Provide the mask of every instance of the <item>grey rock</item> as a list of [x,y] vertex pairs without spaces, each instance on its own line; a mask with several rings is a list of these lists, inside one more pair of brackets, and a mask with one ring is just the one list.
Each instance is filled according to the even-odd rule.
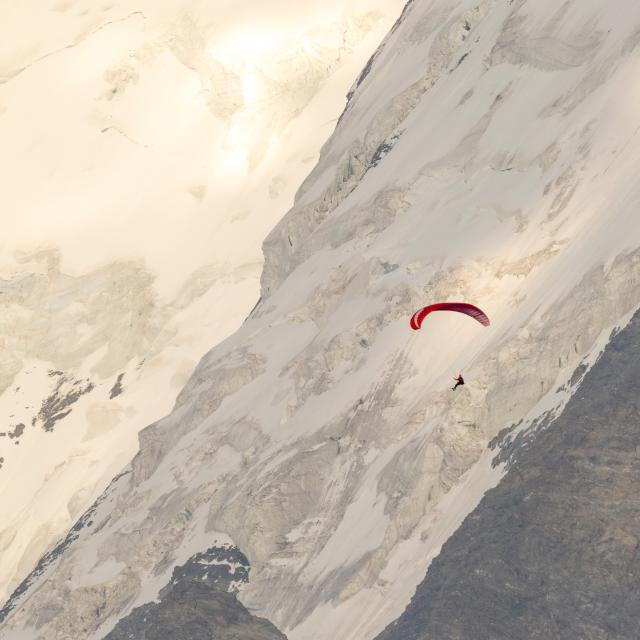
[[158,604],[151,604],[138,608],[128,617],[119,623],[115,629],[104,638],[107,640],[287,640],[268,620],[252,616],[233,594],[222,592],[202,582],[190,580],[178,583]]
[[117,378],[113,386],[110,391],[109,398],[112,399],[122,394],[123,390],[122,382],[125,374],[124,373],[120,373]]
[[253,616],[236,597],[236,583],[248,583],[249,563],[245,556],[236,548],[212,547],[205,552],[194,555],[185,565],[175,568],[171,581],[160,593],[160,602],[146,604],[133,610],[131,614],[119,622],[114,629],[106,636],[104,640],[287,640],[268,620]]
[[6,435],[11,439],[18,439],[22,436],[24,432],[26,427],[25,427],[24,423],[19,423],[14,426],[13,430],[9,431]]
[[58,377],[56,386],[50,395],[43,401],[37,417],[32,422],[32,426],[39,422],[45,431],[53,431],[55,424],[71,413],[72,407],[82,396],[91,392],[94,388],[94,384],[88,379],[83,381],[79,380],[75,380],[72,376],[67,377],[63,375]]

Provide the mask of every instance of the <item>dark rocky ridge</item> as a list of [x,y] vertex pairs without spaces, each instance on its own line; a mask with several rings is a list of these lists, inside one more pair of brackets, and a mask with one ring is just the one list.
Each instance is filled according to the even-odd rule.
[[250,567],[247,559],[236,547],[212,547],[206,551],[195,555],[184,565],[175,568],[170,582],[159,594],[160,602],[149,603],[135,609],[126,617],[122,619],[104,640],[287,640],[268,620],[253,616],[236,597],[237,585],[248,581]]
[[637,640],[640,636],[640,432],[640,314],[636,314],[629,326],[615,336],[596,365],[588,373],[561,415],[517,452],[512,452],[510,470],[496,488],[490,491],[440,551],[404,613],[379,636],[376,640]]

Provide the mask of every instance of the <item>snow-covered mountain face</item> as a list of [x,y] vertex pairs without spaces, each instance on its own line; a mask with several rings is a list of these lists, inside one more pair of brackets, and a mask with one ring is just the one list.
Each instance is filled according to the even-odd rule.
[[[616,326],[623,326],[640,303],[640,190],[636,176],[640,153],[637,77],[640,60],[640,8],[627,2],[524,0],[437,0],[410,3],[353,87],[348,105],[316,166],[299,190],[294,207],[266,239],[261,302],[239,330],[203,358],[177,399],[174,412],[141,433],[139,453],[60,546],[41,565],[4,609],[3,638],[102,638],[118,625],[134,625],[136,608],[166,597],[178,570],[214,548],[238,548],[251,565],[248,583],[241,584],[239,598],[251,611],[267,618],[292,640],[363,640],[374,637],[402,612],[435,554],[503,472],[487,445],[503,428],[528,429],[540,415],[558,413],[576,388],[574,372],[589,369]],[[410,330],[407,318],[420,305],[445,299],[478,303],[493,320],[490,329],[456,314],[433,314],[418,333]],[[451,376],[463,370],[467,385],[452,394]]]
[[291,6],[291,2],[130,0],[116,2],[74,1],[4,3],[0,43],[0,199],[4,232],[0,240],[0,304],[1,308],[0,409],[0,600],[4,600],[53,542],[65,532],[137,451],[137,431],[168,413],[202,354],[237,328],[258,299],[263,239],[292,204],[295,190],[313,166],[343,107],[349,86],[402,10],[402,0],[308,1]]

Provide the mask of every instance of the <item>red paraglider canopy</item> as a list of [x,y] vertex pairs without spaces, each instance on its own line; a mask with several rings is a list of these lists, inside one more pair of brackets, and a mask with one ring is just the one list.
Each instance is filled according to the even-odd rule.
[[443,302],[426,306],[414,313],[410,320],[410,325],[412,329],[417,330],[421,328],[422,323],[426,316],[435,311],[453,311],[465,314],[475,319],[485,326],[489,326],[490,321],[487,315],[480,309],[472,304],[461,302]]

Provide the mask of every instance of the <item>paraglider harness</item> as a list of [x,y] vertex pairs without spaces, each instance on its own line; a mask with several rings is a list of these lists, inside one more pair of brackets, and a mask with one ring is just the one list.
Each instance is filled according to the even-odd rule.
[[452,389],[454,392],[458,386],[462,386],[465,384],[462,375],[460,374],[459,376],[452,378],[457,381],[456,382],[456,383]]

